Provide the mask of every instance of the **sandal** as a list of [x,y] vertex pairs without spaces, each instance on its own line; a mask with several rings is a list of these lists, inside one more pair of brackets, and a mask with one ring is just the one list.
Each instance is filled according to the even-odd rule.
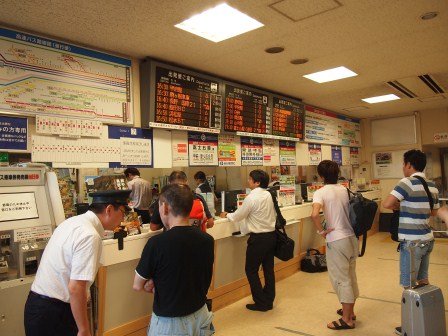
[[351,326],[346,323],[341,317],[338,321],[331,321],[332,327],[329,325],[327,325],[327,328],[334,330],[341,330],[354,329],[355,327],[355,325]]
[[[343,311],[342,309],[338,309],[336,312],[338,315],[343,316]],[[352,316],[352,320],[354,321],[356,320],[356,316],[354,316],[356,315]]]

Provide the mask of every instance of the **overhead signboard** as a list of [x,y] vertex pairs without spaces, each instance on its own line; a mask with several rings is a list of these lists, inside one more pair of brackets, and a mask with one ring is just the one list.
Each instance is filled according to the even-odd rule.
[[305,111],[304,104],[297,100],[273,96],[272,123],[272,134],[275,135],[296,138],[303,140],[304,123]]
[[224,130],[234,132],[243,132],[259,134],[271,134],[272,130],[271,125],[271,111],[269,104],[268,94],[241,85],[225,84],[224,107],[225,117]]
[[221,84],[219,80],[203,74],[150,60],[146,60],[142,65],[141,81],[142,107],[142,125],[147,126],[161,128],[180,129],[213,133],[219,133],[221,128],[221,117],[222,101],[219,93]]

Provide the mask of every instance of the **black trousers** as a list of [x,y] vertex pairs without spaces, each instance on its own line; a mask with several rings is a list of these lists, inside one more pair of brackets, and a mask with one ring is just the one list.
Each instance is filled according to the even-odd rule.
[[134,209],[135,213],[136,211],[138,215],[141,216],[142,220],[142,224],[149,224],[151,219],[151,217],[149,213],[149,210],[146,210]]
[[76,336],[78,332],[78,329],[71,310],[70,304],[56,299],[47,298],[33,292],[30,292],[26,301],[24,314],[25,334],[28,336]]
[[[260,307],[270,309],[272,307],[275,296],[274,256],[276,241],[276,233],[275,232],[261,233],[251,233],[247,242],[246,259],[245,270],[249,283],[254,302]],[[265,284],[263,288],[258,273],[261,265],[263,269]]]

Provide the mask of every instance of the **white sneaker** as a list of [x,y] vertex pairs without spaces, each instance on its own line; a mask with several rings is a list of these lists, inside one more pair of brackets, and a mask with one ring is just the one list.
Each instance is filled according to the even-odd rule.
[[402,330],[401,325],[400,327],[396,327],[395,330],[395,334],[400,335],[401,336],[402,334]]

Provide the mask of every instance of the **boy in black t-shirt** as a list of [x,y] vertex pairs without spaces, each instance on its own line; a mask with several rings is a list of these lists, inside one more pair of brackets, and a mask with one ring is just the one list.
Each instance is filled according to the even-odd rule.
[[167,231],[149,239],[143,250],[140,262],[137,266],[133,286],[134,290],[155,293],[152,318],[148,335],[153,336],[162,334],[162,330],[167,334],[171,334],[175,331],[187,335],[200,335],[201,331],[211,335],[214,331],[212,320],[213,314],[208,311],[206,304],[207,294],[212,278],[214,255],[214,241],[211,236],[191,226],[189,220],[189,216],[193,202],[193,194],[188,186],[173,183],[163,187],[159,200],[159,211],[161,219]]

